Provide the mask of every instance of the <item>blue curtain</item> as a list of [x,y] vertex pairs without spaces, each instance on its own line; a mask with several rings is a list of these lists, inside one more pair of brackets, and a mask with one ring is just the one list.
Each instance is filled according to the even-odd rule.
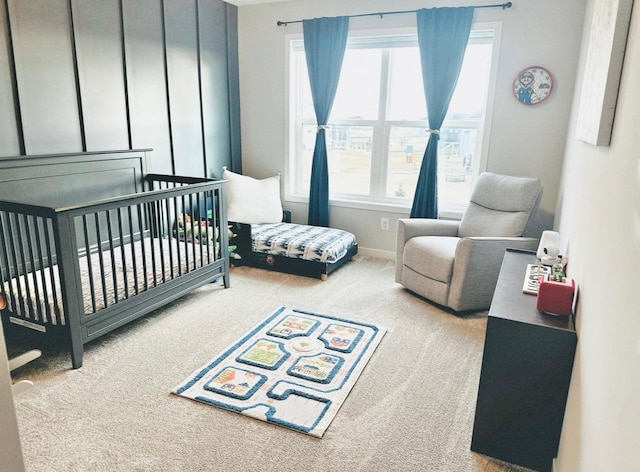
[[421,166],[410,217],[438,218],[437,177],[437,165],[439,132],[447,112],[457,82],[469,37],[474,13],[473,7],[460,7],[458,8],[444,8],[422,9],[417,11],[418,39],[421,59],[422,73],[429,121],[430,135]]
[[349,17],[337,17],[335,18],[322,18],[303,21],[304,45],[311,90],[318,127],[312,163],[309,202],[308,225],[329,226],[329,179],[325,130],[336,93],[348,35]]

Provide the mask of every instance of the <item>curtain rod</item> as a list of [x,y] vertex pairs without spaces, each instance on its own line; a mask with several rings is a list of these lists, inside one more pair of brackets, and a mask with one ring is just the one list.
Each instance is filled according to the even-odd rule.
[[[346,15],[350,18],[372,16],[380,16],[381,19],[385,15],[405,14],[412,13],[416,13],[418,10],[405,10],[403,11],[392,11],[386,12],[370,13],[351,15]],[[510,1],[503,4],[498,4],[475,6],[474,8],[478,9],[483,8],[497,8],[499,7],[503,9],[511,8],[513,4]],[[296,20],[294,21],[277,21],[277,26],[286,26],[290,24],[303,22],[305,20]]]

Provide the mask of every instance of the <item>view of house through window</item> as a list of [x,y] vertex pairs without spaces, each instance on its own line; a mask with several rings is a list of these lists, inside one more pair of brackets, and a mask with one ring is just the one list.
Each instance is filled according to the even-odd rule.
[[[421,163],[428,139],[428,124],[417,36],[349,37],[337,93],[326,133],[327,137],[330,195],[332,200],[380,203],[411,207]],[[439,140],[438,182],[440,209],[463,209],[469,198],[473,178],[480,170],[488,93],[490,89],[494,40],[493,30],[473,31],[466,51],[462,69]],[[291,40],[290,61],[290,130],[289,195],[302,197],[308,196],[311,164],[316,135],[316,123],[305,61],[303,40]]]

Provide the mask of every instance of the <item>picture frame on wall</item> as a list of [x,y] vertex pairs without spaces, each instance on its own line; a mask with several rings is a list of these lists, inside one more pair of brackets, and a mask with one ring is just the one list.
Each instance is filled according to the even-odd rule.
[[614,118],[632,8],[634,0],[595,0],[594,9],[588,41],[588,46],[577,123],[576,138],[594,146],[606,146],[610,144]]

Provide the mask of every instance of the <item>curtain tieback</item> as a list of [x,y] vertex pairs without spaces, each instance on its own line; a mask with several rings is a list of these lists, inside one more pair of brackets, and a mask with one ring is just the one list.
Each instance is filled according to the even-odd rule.
[[435,135],[436,139],[440,140],[439,139],[440,135],[440,130],[438,129],[426,129],[426,131],[432,135]]
[[328,125],[319,125],[317,126],[317,130],[316,132],[318,133],[322,130],[327,130],[331,127]]

